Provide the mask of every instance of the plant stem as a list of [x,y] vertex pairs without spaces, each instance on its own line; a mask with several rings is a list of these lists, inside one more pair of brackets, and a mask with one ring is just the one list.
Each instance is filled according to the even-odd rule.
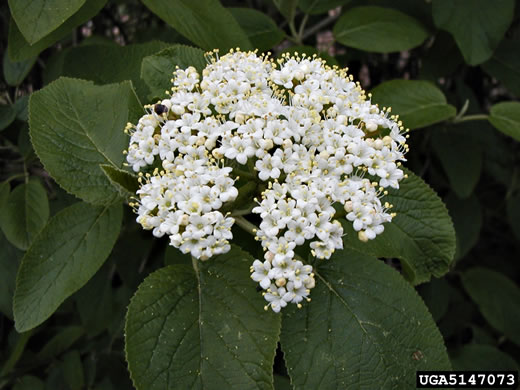
[[453,123],[459,123],[467,121],[482,120],[487,120],[489,117],[489,115],[485,114],[473,114],[475,115],[471,115],[463,116],[459,118],[455,118],[453,121]]
[[256,237],[256,232],[258,229],[255,225],[247,220],[242,216],[238,216],[236,217],[235,218],[235,223],[242,228],[252,235]]
[[5,363],[0,373],[0,377],[4,377],[10,373],[20,358],[24,350],[27,343],[33,332],[33,329],[28,331],[20,334],[16,343],[8,359]]
[[329,16],[316,24],[312,26],[307,30],[302,33],[301,37],[302,41],[309,37],[313,35],[329,24],[336,20],[339,16],[339,14],[337,15]]
[[297,36],[299,42],[303,44],[303,39],[304,29],[309,17],[309,15],[307,14],[305,14],[300,25],[300,27]]

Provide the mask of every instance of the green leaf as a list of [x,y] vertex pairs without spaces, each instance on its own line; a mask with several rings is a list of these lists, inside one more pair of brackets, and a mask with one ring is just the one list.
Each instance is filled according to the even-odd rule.
[[520,142],[520,102],[503,102],[494,105],[491,107],[489,121],[496,129]]
[[195,260],[200,270],[195,271],[187,265],[174,265],[163,268],[149,276],[141,285],[129,306],[126,324],[126,355],[134,385],[138,390],[173,389],[272,389],[273,377],[272,368],[280,327],[280,316],[263,310],[265,302],[249,278],[249,268],[253,260],[252,256],[233,246],[230,252],[211,259],[205,263]]
[[292,305],[284,310],[281,343],[292,384],[299,389],[340,389],[355,388],[378,389],[404,389],[415,388],[416,370],[450,370],[450,365],[442,338],[428,310],[414,289],[396,271],[375,258],[353,250],[346,249],[335,253],[330,260],[319,261],[315,270],[316,286],[312,291],[312,301],[299,310]]
[[2,233],[0,233],[0,248],[3,248],[0,252],[0,313],[1,313],[12,320],[13,316],[12,311],[12,302],[15,286],[16,275],[21,257],[22,257],[23,253],[10,244]]
[[169,244],[166,248],[164,258],[164,263],[167,267],[168,265],[183,264],[190,264],[191,262],[191,257],[189,254],[185,254],[183,253],[178,249],[170,245]]
[[242,8],[228,8],[228,9],[246,34],[252,45],[260,51],[267,51],[279,43],[284,39],[285,33],[281,30],[278,27],[271,17],[261,12],[254,9]]
[[415,19],[399,11],[387,8],[366,6],[368,7],[358,7],[347,10],[340,18],[335,25],[333,31],[337,41],[346,46],[351,47],[370,52],[386,53],[411,49],[421,44],[428,36],[428,31]]
[[475,0],[471,2],[447,0],[433,0],[433,16],[435,25],[439,28],[449,32],[453,35],[467,63],[471,65],[477,65],[489,59],[506,32],[513,19],[515,0],[498,0],[491,2],[487,0]]
[[487,345],[469,344],[450,354],[451,359],[454,370],[467,371],[503,371],[507,370],[516,371],[518,370],[518,365],[513,358],[495,347]]
[[299,7],[304,13],[313,15],[327,13],[331,9],[348,4],[352,0],[299,0]]
[[28,94],[23,96],[19,97],[15,102],[12,107],[16,112],[16,118],[22,121],[27,122],[28,120],[28,106],[29,98]]
[[475,125],[471,124],[462,124],[466,126],[454,126],[436,129],[433,133],[432,138],[432,146],[448,178],[452,190],[461,198],[466,198],[470,196],[478,183],[482,171],[483,161],[483,153],[481,149],[480,143],[470,135],[474,129]]
[[42,381],[38,378],[34,376],[28,375],[24,375],[24,376],[18,379],[17,380],[15,386],[14,384],[13,390],[43,390],[45,389],[45,385],[43,381]]
[[127,198],[135,195],[139,187],[137,176],[130,173],[121,169],[113,167],[112,165],[102,164],[101,163],[100,167],[103,171],[109,180],[123,197]]
[[520,316],[516,315],[520,312],[520,288],[510,279],[504,275],[491,269],[480,267],[474,267],[464,272],[461,277],[462,283],[466,291],[477,305],[485,319],[497,330],[501,332],[512,341],[520,346],[520,335],[518,331],[520,328]]
[[433,277],[430,282],[419,286],[420,294],[428,308],[433,318],[437,323],[444,317],[448,310],[453,289],[445,278],[438,279]]
[[252,46],[244,32],[228,10],[224,8],[218,0],[143,0],[143,3],[154,13],[181,34],[198,46],[206,50],[211,50],[217,48],[221,50],[226,51],[232,48],[239,47],[243,50],[251,50]]
[[165,91],[170,91],[172,85],[171,81],[173,73],[178,65],[181,70],[193,65],[200,74],[207,64],[205,59],[203,50],[185,45],[176,45],[165,49],[156,54],[145,57],[142,61],[141,68],[141,77],[147,85],[151,92],[150,96],[156,98],[165,97]]
[[[140,99],[146,99],[148,93],[148,89],[145,83],[140,77],[141,67],[141,63],[144,57],[151,55],[165,48],[170,45],[165,43],[156,41],[152,41],[142,44],[136,44],[124,46],[115,45],[109,46],[104,44],[88,45],[74,48],[68,51],[65,57],[63,67],[63,75],[65,76],[91,80],[98,84],[106,84],[120,82],[127,80],[131,80],[135,89],[136,93]],[[103,57],[103,61],[98,60]]]
[[35,359],[41,362],[46,362],[60,355],[66,351],[85,334],[85,329],[82,327],[73,325],[58,329],[58,333],[48,341],[40,351],[36,354]]
[[292,22],[294,19],[299,0],[273,0],[274,4],[278,8],[279,12],[283,15],[288,22]]
[[520,97],[520,41],[504,39],[499,45],[494,53],[492,58],[483,64],[481,65],[487,73],[499,80],[500,80],[507,89],[518,97]]
[[441,122],[455,116],[456,112],[456,108],[447,103],[444,94],[435,86],[429,82],[417,80],[392,80],[383,83],[372,90],[372,101],[380,106],[388,107],[392,107],[392,113],[399,115],[405,127],[412,129],[424,127],[436,123]]
[[36,61],[37,57],[33,57],[23,61],[18,62],[14,62],[10,60],[7,50],[4,54],[3,63],[3,71],[5,80],[9,86],[16,86],[20,85],[32,68]]
[[49,216],[49,205],[46,190],[37,179],[32,179],[27,183],[21,184],[14,189],[10,194],[6,206],[1,210],[0,219],[0,225],[7,239],[16,247],[23,250],[27,249],[35,237],[45,225]]
[[142,109],[134,93],[130,82],[95,87],[92,82],[66,78],[61,78],[46,87],[32,94],[30,100],[30,133],[34,148],[45,168],[64,189],[88,202],[95,204],[110,204],[120,195],[98,165],[105,163],[119,169],[124,159],[123,150],[128,147],[128,138],[123,132],[127,122],[136,120],[142,113]]
[[456,233],[457,247],[455,259],[460,259],[467,255],[469,251],[473,248],[478,241],[483,219],[481,206],[477,197],[473,193],[468,199],[461,199],[453,194],[450,194],[445,201],[453,221]]
[[1,131],[9,127],[16,117],[16,110],[11,106],[4,105],[0,105],[0,131]]
[[452,222],[445,206],[435,192],[421,179],[407,170],[408,178],[400,182],[399,190],[390,189],[388,195],[383,199],[394,205],[391,211],[397,214],[389,224],[385,224],[385,231],[375,239],[365,243],[360,241],[350,222],[344,224],[346,234],[345,245],[376,257],[397,258],[401,260],[405,277],[414,284],[419,284],[430,280],[431,276],[440,277],[448,271],[454,256],[456,245],[455,233]]
[[73,350],[66,353],[62,358],[63,364],[62,366],[64,378],[70,390],[81,390],[85,388],[85,380],[83,368],[80,355],[77,350]]
[[67,208],[52,218],[33,243],[23,258],[17,277],[13,308],[16,329],[21,332],[31,329],[40,324],[52,315],[62,302],[85,284],[101,266],[110,253],[119,233],[122,217],[122,208],[120,204],[109,207],[94,207],[81,202]]
[[32,45],[56,29],[83,6],[86,0],[9,0],[9,5],[12,16],[16,22],[17,26],[28,43]]
[[106,4],[107,0],[90,0],[85,2],[83,6],[75,13],[56,29],[32,45],[26,40],[18,28],[12,18],[9,26],[8,47],[8,52],[9,56],[12,61],[20,61],[35,57],[41,52],[59,40],[67,36],[71,36],[71,31],[80,25],[86,22],[95,16]]

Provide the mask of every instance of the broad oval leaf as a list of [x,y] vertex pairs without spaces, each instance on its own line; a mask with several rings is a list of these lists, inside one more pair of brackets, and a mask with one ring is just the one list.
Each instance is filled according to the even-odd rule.
[[447,0],[434,0],[432,9],[434,21],[436,26],[451,33],[454,37],[467,63],[471,65],[477,65],[489,59],[513,20],[515,0],[497,0],[493,1],[483,0],[475,0],[470,2]]
[[497,330],[501,332],[512,341],[520,346],[520,335],[518,331],[520,328],[520,316],[516,315],[520,312],[520,288],[510,279],[500,273],[484,267],[475,267],[465,271],[462,275],[462,283],[465,289],[475,303],[476,303],[485,319]]
[[431,144],[447,176],[452,189],[461,198],[466,198],[470,196],[474,190],[480,178],[483,165],[483,152],[480,144],[476,138],[469,136],[477,131],[475,131],[478,124],[466,123],[462,123],[459,125],[442,127],[437,129],[433,132]]
[[419,177],[406,170],[408,177],[400,182],[400,186],[398,190],[391,189],[384,199],[393,205],[392,211],[397,214],[390,223],[385,225],[385,231],[375,239],[364,243],[359,240],[350,222],[344,224],[346,234],[345,245],[376,257],[397,258],[401,260],[405,277],[414,284],[419,284],[430,280],[432,276],[439,277],[448,272],[454,256],[456,247],[455,233],[451,219],[444,204],[434,191]]
[[9,0],[9,5],[12,16],[27,42],[32,45],[57,28],[67,19],[80,9],[86,0]]
[[292,22],[294,19],[299,0],[273,0],[274,4],[278,8],[279,12],[283,15],[288,22]]
[[502,102],[504,103],[499,103],[492,106],[490,111],[489,122],[496,128],[503,133],[519,141],[520,141],[520,103],[516,102]]
[[138,390],[201,389],[272,389],[272,366],[280,329],[280,316],[263,310],[265,302],[249,279],[249,268],[253,260],[252,256],[233,246],[231,251],[203,263],[196,260],[200,270],[194,272],[190,266],[177,264],[163,268],[149,276],[141,285],[129,306],[126,323],[126,355],[134,385]]
[[299,8],[305,13],[310,14],[321,14],[325,13],[334,8],[348,4],[352,0],[300,0],[298,4]]
[[285,36],[285,33],[279,29],[274,20],[264,13],[254,9],[242,8],[227,8],[231,13],[245,33],[253,46],[261,51],[267,51],[282,41]]
[[183,45],[175,45],[152,55],[146,57],[142,60],[141,67],[141,77],[147,85],[151,91],[150,96],[153,98],[158,98],[165,97],[165,91],[169,91],[172,86],[171,80],[172,74],[178,65],[181,70],[193,65],[200,74],[207,64],[204,53],[201,49]]
[[487,73],[499,80],[500,80],[507,89],[518,97],[520,97],[520,54],[520,41],[516,40],[503,39],[495,51],[492,58],[483,64],[481,65]]
[[52,315],[62,302],[85,284],[101,266],[110,253],[118,236],[122,219],[122,205],[117,205],[102,207],[94,207],[82,202],[68,207],[53,217],[37,237],[23,258],[17,276],[13,307],[16,328],[19,333],[36,327]]
[[416,370],[449,370],[450,366],[443,340],[428,310],[416,292],[395,270],[374,258],[357,251],[345,249],[337,252],[329,260],[317,262],[316,277],[316,286],[312,291],[312,301],[299,310],[293,307],[284,309],[281,343],[288,369],[294,386],[299,389],[339,389],[356,388],[379,389],[400,389],[415,388]]
[[[138,97],[144,101],[148,94],[148,87],[141,77],[141,65],[143,58],[158,52],[169,46],[167,43],[156,41],[151,41],[143,44],[133,44],[124,46],[100,44],[90,44],[70,49],[65,56],[63,67],[63,76],[91,80],[98,84],[107,84],[131,80],[134,88]],[[171,74],[175,69],[174,67],[172,70],[168,70],[171,78]],[[103,61],[98,60],[103,57]]]
[[398,114],[405,127],[412,129],[424,127],[436,123],[440,122],[455,116],[457,110],[452,105],[448,104],[444,95],[441,90],[429,82],[417,80],[393,80],[382,83],[372,90],[372,101],[380,106],[391,107],[394,114]]
[[95,16],[106,4],[107,0],[90,0],[85,2],[81,8],[56,29],[38,41],[31,45],[23,36],[12,18],[9,25],[8,46],[8,53],[11,60],[16,61],[21,61],[36,56],[45,49],[66,36],[70,34],[72,30]]
[[0,225],[7,239],[15,246],[20,249],[24,250],[28,248],[34,238],[45,225],[49,217],[49,205],[46,190],[36,178],[26,183],[18,185],[10,194],[7,202],[0,214]]
[[211,50],[217,48],[221,50],[226,51],[232,48],[239,47],[243,50],[248,50],[252,48],[251,44],[243,31],[228,10],[224,8],[218,0],[143,0],[143,3],[155,14],[192,42],[206,50]]
[[142,110],[129,82],[100,86],[96,86],[91,82],[75,79],[61,78],[31,95],[30,101],[30,131],[34,149],[47,170],[64,189],[88,202],[95,204],[110,204],[119,196],[118,192],[112,185],[98,165],[105,163],[119,169],[124,159],[123,151],[128,145],[128,138],[123,132],[127,122],[137,119]]
[[7,50],[4,54],[3,63],[3,71],[5,80],[9,86],[17,86],[22,83],[22,82],[30,71],[36,61],[37,57],[33,57],[23,61],[15,62],[11,61],[7,52]]
[[347,10],[340,18],[335,25],[333,31],[337,41],[349,47],[371,52],[386,53],[407,50],[420,45],[428,37],[428,31],[415,19],[399,11],[387,8],[367,6],[365,7],[358,7]]
[[16,276],[20,260],[23,254],[23,253],[8,242],[4,235],[0,231],[0,248],[2,248],[0,252],[0,313],[1,313],[12,320],[13,316],[12,309],[12,302],[15,286]]
[[451,193],[445,200],[447,206],[453,221],[456,233],[457,247],[455,257],[456,260],[463,258],[475,245],[478,241],[483,221],[482,208],[477,197],[473,193],[468,199],[461,199]]

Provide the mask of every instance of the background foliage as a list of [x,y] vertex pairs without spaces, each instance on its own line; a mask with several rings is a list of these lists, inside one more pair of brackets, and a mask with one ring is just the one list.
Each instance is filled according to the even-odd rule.
[[[520,358],[520,266],[520,102],[520,8],[514,0],[431,1],[349,0],[197,0],[10,0],[1,4],[3,69],[0,98],[0,388],[29,389],[132,389],[132,380],[140,389],[189,388],[273,388],[271,364],[274,360],[274,388],[358,388],[361,383],[378,388],[402,388],[415,382],[414,369],[517,369]],[[128,140],[121,130],[142,114],[142,105],[165,95],[174,66],[204,68],[203,51],[218,48],[224,51],[237,46],[260,51],[318,53],[332,65],[345,66],[381,106],[390,106],[410,129],[409,178],[389,197],[399,215],[380,238],[364,245],[351,230],[345,241],[346,249],[318,267],[318,279],[312,303],[279,316],[262,311],[263,302],[247,274],[257,247],[241,227],[234,227],[238,245],[229,253],[193,269],[190,259],[140,229],[130,209],[121,203],[136,189],[133,176],[121,168]]]

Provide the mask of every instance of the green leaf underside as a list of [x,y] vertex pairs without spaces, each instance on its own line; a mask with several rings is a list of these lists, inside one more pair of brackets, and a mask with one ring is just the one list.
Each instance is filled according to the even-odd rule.
[[346,46],[370,52],[386,53],[407,50],[420,45],[428,37],[428,31],[415,19],[399,11],[387,8],[367,6],[365,7],[358,7],[350,9],[343,14],[335,25],[333,31],[337,41]]
[[141,44],[135,44],[124,46],[114,45],[108,46],[104,44],[93,44],[74,48],[68,51],[64,59],[63,74],[65,76],[95,81],[96,84],[105,84],[121,82],[127,80],[131,80],[137,94],[140,99],[145,100],[148,94],[148,88],[144,81],[140,77],[142,59],[157,52],[169,46],[166,42],[152,41]]
[[244,32],[228,10],[224,8],[218,0],[143,0],[143,3],[155,14],[192,42],[203,49],[210,50],[217,48],[221,50],[226,51],[232,48],[239,47],[243,50],[248,50],[253,48]]
[[139,188],[138,177],[128,172],[110,165],[105,164],[101,164],[100,167],[103,171],[109,180],[115,187],[119,192],[121,196],[126,197],[135,195]]
[[101,266],[110,253],[119,233],[122,219],[122,208],[120,204],[109,207],[94,207],[82,202],[68,207],[52,218],[35,240],[23,258],[17,277],[13,308],[16,328],[20,333],[33,328],[49,318],[64,300],[84,285]]
[[204,55],[204,51],[198,48],[182,45],[176,45],[165,49],[155,54],[143,58],[141,65],[141,76],[151,92],[151,97],[158,98],[166,97],[165,92],[170,90],[172,86],[171,80],[177,65],[181,70],[193,65],[200,74],[207,64]]
[[120,195],[100,168],[99,164],[107,164],[117,168],[122,165],[124,158],[123,151],[128,145],[128,138],[123,132],[127,122],[136,120],[143,112],[134,93],[130,82],[100,86],[96,86],[91,82],[75,79],[61,78],[41,90],[32,94],[30,101],[30,133],[35,150],[46,169],[64,189],[88,202],[95,204],[110,204]]
[[0,225],[7,239],[16,247],[23,250],[27,249],[38,232],[43,228],[49,217],[49,205],[46,190],[36,178],[27,183],[21,184],[14,189],[10,194],[7,203],[0,213]]
[[304,12],[312,15],[317,14],[321,14],[325,13],[331,9],[335,8],[339,6],[345,5],[352,0],[300,0],[298,4],[299,8]]
[[493,126],[503,133],[513,138],[518,141],[520,141],[520,103],[516,102],[505,102],[496,104],[491,107],[489,121]]
[[11,14],[24,37],[29,44],[33,44],[40,40],[58,27],[83,6],[86,0],[9,0],[9,5]]
[[82,7],[55,30],[50,33],[37,42],[31,45],[24,37],[12,19],[9,26],[8,47],[9,58],[14,61],[21,61],[36,56],[42,51],[64,37],[69,36],[72,30],[76,27],[86,22],[97,14],[106,4],[107,0],[88,0]]
[[345,249],[334,254],[331,259],[317,262],[316,286],[312,291],[312,301],[299,310],[292,306],[284,311],[281,342],[292,383],[297,389],[338,389],[355,388],[378,389],[401,389],[415,387],[416,370],[449,370],[450,366],[442,338],[428,310],[413,288],[396,272],[377,259],[353,250]]
[[399,114],[400,119],[406,128],[414,129],[428,126],[432,124],[440,122],[455,116],[456,112],[456,108],[447,103],[444,94],[435,86],[427,81],[413,80],[393,80],[382,83],[372,90],[372,102],[379,104],[380,107],[392,107],[392,114]]
[[451,33],[463,55],[466,62],[471,65],[477,65],[489,59],[506,32],[513,19],[515,0],[497,0],[493,1],[483,0],[475,0],[471,2],[444,0],[434,0],[432,9],[434,21],[436,26]]
[[4,130],[12,124],[16,117],[16,111],[13,106],[6,106],[0,105],[0,131]]
[[462,283],[465,289],[472,299],[478,306],[485,319],[496,329],[501,332],[512,341],[520,346],[520,335],[518,331],[520,328],[520,299],[520,288],[511,280],[502,274],[487,268],[480,267],[476,267],[467,271],[462,274]]
[[231,13],[245,33],[253,46],[261,51],[266,51],[277,45],[284,38],[285,34],[267,14],[253,9],[243,8],[227,8]]
[[507,89],[518,97],[520,97],[520,41],[514,40],[509,40],[505,39],[500,44],[494,53],[493,57],[482,65],[485,71],[502,82]]
[[280,316],[263,310],[265,302],[249,277],[249,268],[253,260],[251,256],[233,246],[229,253],[216,257],[205,263],[198,262],[200,270],[197,274],[188,265],[174,265],[163,268],[149,276],[138,289],[129,306],[126,324],[126,353],[132,378],[137,390],[174,389],[272,389],[272,366],[280,329]]
[[447,176],[453,191],[461,198],[466,198],[470,196],[478,183],[482,171],[483,163],[483,154],[479,141],[469,135],[475,128],[471,125],[458,127],[449,127],[446,129],[438,129],[433,132],[432,141],[432,146]]
[[430,280],[431,276],[440,277],[448,271],[454,257],[456,246],[455,233],[451,219],[445,206],[435,192],[421,179],[409,171],[405,170],[409,177],[400,182],[399,190],[389,189],[389,194],[383,199],[394,205],[391,211],[397,213],[391,223],[385,224],[385,231],[375,239],[364,243],[357,238],[357,234],[353,229],[350,222],[343,224],[346,233],[345,246],[376,257],[397,258],[401,260],[405,277],[414,284],[419,284]]
[[4,53],[3,64],[3,70],[5,79],[9,86],[18,86],[25,78],[33,66],[36,61],[37,57],[33,57],[23,61],[18,62],[14,62],[10,60],[7,51]]

